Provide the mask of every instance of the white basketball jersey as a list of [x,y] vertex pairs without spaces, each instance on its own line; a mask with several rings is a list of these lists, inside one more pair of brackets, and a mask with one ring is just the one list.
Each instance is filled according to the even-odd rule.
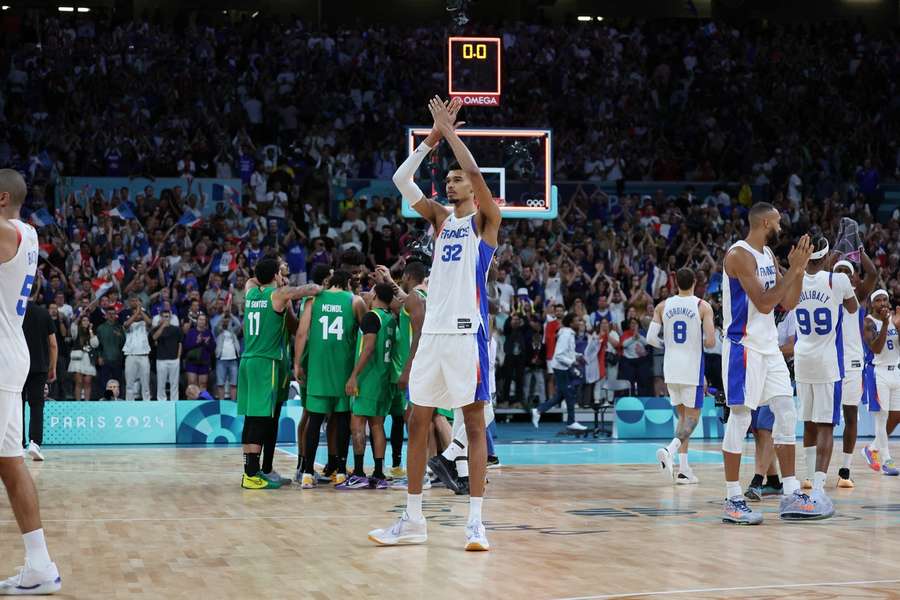
[[445,220],[440,230],[435,237],[432,265],[429,280],[427,308],[422,331],[429,334],[476,334],[481,327],[488,333],[488,298],[486,286],[486,278],[495,250],[481,239],[475,223],[475,214],[460,218],[451,213]]
[[863,325],[866,313],[865,309],[861,306],[855,314],[849,314],[841,306],[842,318],[842,334],[844,350],[844,366],[845,372],[858,371],[863,371],[865,357],[862,338]]
[[18,220],[10,220],[19,232],[20,241],[17,253],[11,260],[0,264],[0,390],[21,393],[30,368],[30,358],[25,336],[22,327],[29,297],[34,283],[39,253],[37,234],[33,227]]
[[695,296],[674,296],[667,299],[664,306],[662,318],[665,348],[664,359],[664,376],[666,384],[704,385],[704,358],[702,342],[702,321],[699,311],[700,299]]
[[[723,322],[726,340],[738,344],[763,354],[779,354],[778,337],[773,311],[766,314],[760,312],[753,304],[737,277],[732,277],[726,272],[722,282],[723,294]],[[757,266],[757,277],[765,290],[775,286],[777,270],[771,250],[766,246],[761,254],[746,242],[742,240],[732,245],[730,249],[737,247],[744,249],[755,258]]]
[[[900,362],[900,339],[898,339],[898,331],[892,321],[888,322],[888,331],[884,345],[880,353],[875,353],[872,364],[876,366],[897,366]],[[869,317],[874,323],[877,331],[879,335],[883,324],[880,320],[869,315]]]
[[[796,330],[797,339],[794,348],[794,360],[795,378],[798,383],[831,383],[842,379],[844,375],[843,312],[841,308],[844,300],[855,296],[850,280],[845,274],[821,271],[813,275],[804,274],[799,302],[795,308]],[[847,316],[855,318],[855,313]]]

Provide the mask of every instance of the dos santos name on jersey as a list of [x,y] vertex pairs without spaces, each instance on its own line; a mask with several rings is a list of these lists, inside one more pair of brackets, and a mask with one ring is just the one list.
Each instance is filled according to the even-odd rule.
[[470,229],[467,225],[458,229],[444,230],[441,234],[440,239],[459,239],[468,237]]
[[263,299],[261,300],[253,300],[249,302],[249,308],[256,309],[263,309],[268,308],[269,304],[267,299]]
[[664,318],[669,319],[676,316],[682,315],[692,319],[696,317],[696,312],[690,308],[684,307],[673,307],[664,313]]

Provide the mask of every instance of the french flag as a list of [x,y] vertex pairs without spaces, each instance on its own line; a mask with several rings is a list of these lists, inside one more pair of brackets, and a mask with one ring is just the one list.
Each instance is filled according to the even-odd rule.
[[110,267],[110,271],[113,276],[120,281],[124,280],[125,274],[125,270],[121,260],[115,258],[111,263]]
[[53,217],[44,207],[32,213],[31,220],[34,225],[40,228],[56,225],[56,221]]
[[188,209],[181,217],[177,223],[177,225],[194,228],[198,227],[202,224],[203,218],[192,211],[193,210]]
[[226,202],[232,206],[237,213],[240,213],[241,207],[241,201],[240,194],[231,186],[215,183],[212,187],[212,201],[215,203],[221,203]]
[[109,216],[116,217],[123,220],[136,220],[137,218],[133,210],[128,202],[122,202],[117,206],[108,211]]
[[100,277],[92,279],[92,287],[95,299],[98,299],[108,292],[114,285],[111,279],[104,277]]
[[236,255],[230,252],[222,252],[214,258],[213,267],[213,271],[219,273],[227,273],[237,269]]
[[140,260],[149,264],[153,264],[154,261],[152,248],[148,240],[142,236],[138,241],[136,245]]

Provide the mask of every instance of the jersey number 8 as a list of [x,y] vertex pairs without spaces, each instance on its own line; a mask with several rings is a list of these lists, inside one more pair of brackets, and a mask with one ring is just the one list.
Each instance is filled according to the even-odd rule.
[[673,323],[673,338],[675,343],[682,344],[686,342],[687,338],[687,322],[680,320]]

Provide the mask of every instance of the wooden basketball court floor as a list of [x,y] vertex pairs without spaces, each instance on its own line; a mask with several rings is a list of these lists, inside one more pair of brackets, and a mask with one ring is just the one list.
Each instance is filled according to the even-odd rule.
[[[501,444],[498,452],[507,465],[491,472],[484,514],[492,549],[488,554],[462,551],[468,499],[437,488],[426,492],[424,508],[430,524],[427,545],[387,548],[374,547],[365,536],[370,529],[389,525],[404,508],[404,491],[337,491],[323,487],[305,492],[295,486],[273,491],[249,491],[239,488],[240,450],[235,447],[126,447],[47,449],[47,463],[28,463],[38,485],[50,551],[62,573],[64,598],[93,599],[131,598],[164,599],[408,598],[433,600],[466,598],[530,599],[663,597],[686,598],[900,598],[900,478],[888,478],[864,469],[861,458],[854,460],[855,490],[836,490],[834,476],[828,482],[838,516],[818,523],[780,523],[775,499],[761,503],[767,521],[757,528],[722,525],[719,515],[723,484],[717,443],[692,444],[691,458],[701,485],[677,487],[665,483],[653,465],[656,443]],[[8,577],[21,562],[22,545],[5,496],[0,501],[0,574]],[[287,448],[276,456],[276,469],[291,474],[296,461]],[[748,463],[742,471],[744,484],[753,473]]]

